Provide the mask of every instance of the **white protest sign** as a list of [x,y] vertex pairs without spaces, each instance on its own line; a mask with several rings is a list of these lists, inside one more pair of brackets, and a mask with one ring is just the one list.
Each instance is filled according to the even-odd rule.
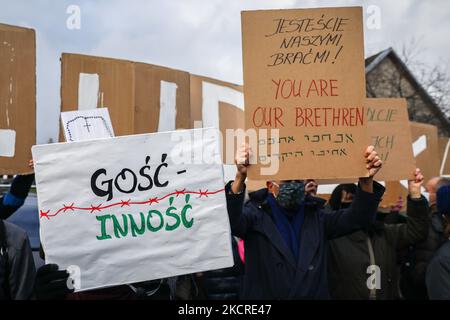
[[74,266],[80,269],[77,291],[163,278],[229,267],[233,265],[230,229],[224,192],[223,173],[217,129],[196,129],[76,142],[34,146],[32,150],[34,160],[40,218],[40,232],[47,263],[56,263],[63,269]]
[[83,141],[104,138],[110,138],[114,137],[114,133],[108,110],[107,108],[99,108],[95,109],[64,112],[61,113],[61,119],[65,137],[67,142]]

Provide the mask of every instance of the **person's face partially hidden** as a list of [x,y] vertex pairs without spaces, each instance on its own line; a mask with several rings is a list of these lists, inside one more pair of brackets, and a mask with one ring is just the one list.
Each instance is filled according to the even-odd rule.
[[431,179],[426,183],[425,187],[426,191],[429,195],[429,204],[432,205],[436,203],[436,192],[437,192],[436,188],[439,181],[439,178],[435,178],[437,177]]
[[300,209],[303,204],[306,195],[304,182],[301,180],[284,180],[280,182],[273,181],[267,185],[270,193],[271,192],[275,198],[279,206],[285,209],[290,212],[296,212]]
[[294,182],[303,182],[303,180],[275,180],[271,181],[267,181],[266,183],[266,186],[269,192],[272,193],[275,198],[278,196],[279,190],[281,185],[285,183]]
[[341,203],[352,203],[354,196],[354,194],[346,191],[344,190],[342,190],[341,199]]

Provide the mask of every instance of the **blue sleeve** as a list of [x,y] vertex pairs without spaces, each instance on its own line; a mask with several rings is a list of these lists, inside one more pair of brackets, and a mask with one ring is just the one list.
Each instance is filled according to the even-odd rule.
[[9,192],[4,195],[3,199],[3,203],[5,206],[9,206],[19,208],[24,204],[25,200],[26,199],[22,198],[16,196],[9,191]]
[[12,215],[15,212],[24,204],[25,200],[28,195],[29,191],[34,180],[34,175],[17,175],[13,180],[10,189],[4,196],[0,198],[0,219],[6,219]]

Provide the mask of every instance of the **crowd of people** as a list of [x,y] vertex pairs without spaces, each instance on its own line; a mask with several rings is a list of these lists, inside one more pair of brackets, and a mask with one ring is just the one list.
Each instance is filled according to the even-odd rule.
[[[266,188],[248,193],[245,185],[251,149],[245,144],[236,153],[236,178],[225,186],[226,199],[232,235],[231,239],[235,263],[231,268],[75,293],[68,272],[53,264],[45,264],[36,271],[28,238],[26,232],[5,220],[23,205],[34,179],[34,175],[16,175],[8,192],[0,198],[0,299],[22,300],[33,299],[44,300],[55,299],[78,300],[112,299],[189,300],[200,299],[225,300],[346,299],[385,300],[450,299],[450,179],[438,177],[432,178],[424,185],[429,197],[421,194],[424,178],[419,168],[414,173],[414,179],[409,181],[405,216],[399,213],[404,205],[401,201],[387,213],[378,209],[386,189],[374,180],[383,163],[371,145],[364,153],[368,177],[359,179],[358,184],[342,184],[336,187],[328,201],[317,196],[318,185],[315,180],[271,180],[266,182]],[[45,252],[40,250],[41,257],[45,259]]]

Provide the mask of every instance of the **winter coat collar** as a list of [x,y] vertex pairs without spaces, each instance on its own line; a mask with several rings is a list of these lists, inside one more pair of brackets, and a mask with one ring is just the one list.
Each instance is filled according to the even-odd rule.
[[310,227],[306,228],[302,228],[300,246],[299,259],[296,259],[286,244],[272,219],[270,206],[267,201],[268,190],[265,188],[260,190],[249,193],[250,202],[265,213],[267,213],[262,215],[261,223],[254,229],[266,235],[271,242],[282,254],[291,265],[295,268],[299,268],[303,271],[305,271],[313,257],[316,251],[318,244],[316,231],[311,222],[316,219],[312,216],[323,207],[325,200],[307,195],[305,198],[305,218],[303,225],[309,225]]

